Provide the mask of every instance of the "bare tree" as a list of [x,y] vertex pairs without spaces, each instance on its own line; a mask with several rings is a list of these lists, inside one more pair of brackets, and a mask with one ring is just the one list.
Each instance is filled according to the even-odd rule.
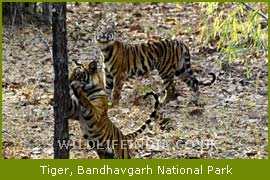
[[68,69],[67,48],[66,25],[66,3],[52,3],[52,23],[53,45],[53,63],[55,75],[54,86],[54,116],[55,120],[54,131],[54,158],[59,159],[69,158],[69,142],[68,119],[68,108],[70,101],[69,91],[68,84]]
[[45,23],[48,24],[52,24],[51,19],[51,3],[47,2],[43,2],[45,3],[42,3],[42,16],[44,20]]
[[[39,4],[35,2],[5,2],[1,5],[3,6],[3,11],[2,15],[8,17],[9,23],[11,26],[12,33],[13,31],[14,33],[16,25],[20,25],[20,28],[23,28],[25,24],[31,22],[35,21],[49,26],[50,25],[52,24],[51,19],[52,21],[51,12],[51,3],[47,2],[39,3]],[[41,13],[37,11],[38,6],[41,6],[42,10]]]

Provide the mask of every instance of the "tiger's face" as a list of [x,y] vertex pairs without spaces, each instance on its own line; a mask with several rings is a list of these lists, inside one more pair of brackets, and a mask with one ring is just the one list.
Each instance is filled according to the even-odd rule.
[[98,72],[97,66],[97,62],[95,61],[90,61],[89,65],[81,64],[76,63],[77,67],[75,68],[71,74],[70,79],[69,77],[69,82],[72,83],[73,81],[77,81],[78,82],[83,86],[85,87],[86,85],[89,89],[89,86],[99,86],[103,84],[103,82],[100,82],[100,75]]
[[110,44],[114,42],[114,37],[115,39],[114,32],[114,26],[111,22],[110,24],[102,24],[97,28],[95,38],[98,43],[106,44]]

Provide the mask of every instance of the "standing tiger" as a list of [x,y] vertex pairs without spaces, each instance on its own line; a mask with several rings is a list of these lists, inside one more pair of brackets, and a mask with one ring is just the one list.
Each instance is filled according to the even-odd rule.
[[190,63],[190,57],[189,48],[184,43],[179,40],[166,40],[136,44],[129,44],[120,42],[114,39],[114,26],[111,24],[103,24],[98,26],[95,38],[98,45],[102,53],[105,66],[106,80],[106,93],[112,100],[113,104],[118,104],[120,99],[120,95],[123,84],[123,80],[134,75],[143,75],[156,68],[164,82],[165,88],[167,92],[166,102],[177,98],[175,91],[174,77],[177,76],[189,86],[192,88],[195,94],[194,103],[197,104],[199,100],[199,85],[210,86],[215,81],[216,77],[214,73],[209,73],[212,77],[211,82],[202,82],[197,80],[192,71]]
[[153,95],[156,101],[155,103],[154,110],[151,114],[149,119],[136,131],[132,133],[125,135],[120,131],[108,117],[108,104],[105,90],[103,81],[103,77],[102,73],[97,70],[97,61],[92,61],[87,65],[82,65],[77,64],[77,66],[72,72],[69,79],[70,85],[73,92],[71,99],[71,104],[69,110],[69,118],[79,120],[81,131],[82,129],[83,138],[88,140],[91,147],[96,150],[98,154],[101,159],[108,158],[112,158],[125,159],[130,158],[130,154],[127,140],[128,141],[133,139],[145,130],[147,125],[151,123],[152,120],[156,118],[157,109],[159,105],[158,95],[152,92],[145,95],[144,98],[150,95]]

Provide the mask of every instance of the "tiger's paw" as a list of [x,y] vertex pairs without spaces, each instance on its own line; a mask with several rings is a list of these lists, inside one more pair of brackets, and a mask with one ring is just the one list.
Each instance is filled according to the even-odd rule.
[[188,104],[190,105],[194,105],[198,107],[202,107],[206,104],[204,103],[203,103],[197,100],[193,100]]
[[71,84],[70,84],[73,91],[76,97],[77,96],[81,93],[80,92],[81,87],[80,86],[80,82],[76,81],[72,81]]
[[176,100],[178,96],[177,94],[168,94],[165,99],[165,103],[167,103],[171,101]]

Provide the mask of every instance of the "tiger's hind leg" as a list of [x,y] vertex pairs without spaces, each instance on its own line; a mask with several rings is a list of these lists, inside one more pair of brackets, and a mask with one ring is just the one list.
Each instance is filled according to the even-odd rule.
[[116,140],[117,144],[112,148],[106,149],[107,148],[102,148],[96,149],[96,151],[100,159],[131,159],[131,158],[128,145],[127,142],[124,141],[119,143]]
[[115,159],[115,154],[113,150],[111,148],[107,149],[109,147],[99,146],[98,141],[88,141],[88,143],[91,148],[92,149],[96,151],[100,159]]
[[112,104],[114,105],[118,105],[121,97],[121,92],[123,84],[123,77],[119,75],[120,76],[115,76],[113,80],[114,88],[113,86],[112,95]]
[[171,75],[161,75],[162,80],[163,79],[166,91],[167,91],[166,100],[165,98],[165,103],[170,102],[168,101],[172,101],[176,99],[177,99],[177,95],[174,80],[173,82],[174,73],[169,74]]
[[115,159],[115,154],[111,152],[108,152],[108,151],[104,149],[99,149],[101,150],[96,150],[98,155],[100,159]]
[[173,82],[171,85],[166,88],[167,92],[167,93],[166,97],[165,102],[173,101],[173,100],[177,99],[177,95],[175,91],[177,91],[175,89],[175,85]]
[[188,79],[185,81],[188,85],[188,86],[192,88],[194,93],[193,103],[197,106],[199,105],[199,98],[200,94],[199,87],[199,82],[193,75],[192,77]]
[[184,82],[193,90],[194,94],[193,102],[195,105],[199,105],[199,98],[200,94],[199,89],[199,82],[194,75],[192,70],[191,69],[187,69],[187,70],[180,74],[179,75],[177,71],[176,74],[176,76],[180,77],[180,79]]

